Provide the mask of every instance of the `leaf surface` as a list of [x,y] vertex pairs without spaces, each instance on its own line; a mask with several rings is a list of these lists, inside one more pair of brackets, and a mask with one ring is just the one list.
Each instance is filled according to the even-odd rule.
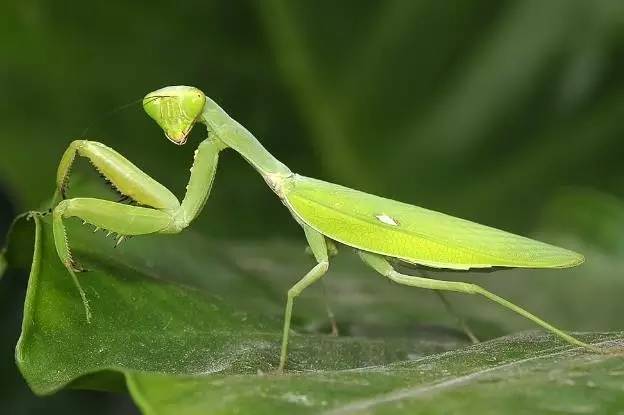
[[[93,310],[93,322],[87,325],[79,296],[55,253],[48,219],[37,219],[34,255],[26,301],[23,331],[16,352],[18,365],[29,385],[37,394],[49,394],[66,387],[120,391],[126,388],[144,414],[324,413],[331,414],[368,413],[445,413],[462,409],[466,413],[494,413],[504,407],[509,414],[531,410],[571,412],[589,408],[596,413],[607,413],[622,404],[624,397],[624,364],[620,354],[596,355],[570,348],[545,334],[520,334],[462,348],[458,339],[430,331],[425,336],[380,337],[347,335],[336,338],[318,333],[295,335],[291,344],[290,369],[284,376],[272,372],[277,363],[281,322],[281,302],[275,302],[260,277],[254,286],[243,271],[215,258],[228,257],[228,252],[192,234],[169,238],[148,238],[115,251],[112,243],[73,227],[71,234],[75,253],[91,271],[80,276]],[[624,333],[587,334],[582,337],[616,353],[624,347]],[[165,268],[173,248],[188,247],[190,257],[180,254],[177,263]],[[256,301],[235,300],[232,292]],[[199,258],[194,249],[205,251]]]
[[[196,262],[196,273],[186,273],[189,266],[182,257],[168,269],[158,266],[170,247],[179,243],[190,246],[191,240],[162,239],[155,244],[140,244],[142,256],[133,256],[133,250],[114,252],[111,239],[108,244],[97,243],[98,239],[77,229],[70,238],[76,256],[89,271],[78,276],[88,297],[93,315],[92,323],[87,323],[77,291],[57,256],[48,219],[34,218],[36,226],[35,249],[25,306],[23,328],[16,352],[17,363],[30,386],[36,393],[45,394],[53,392],[84,376],[105,371],[104,384],[108,383],[110,370],[125,374],[133,371],[186,375],[201,375],[211,373],[253,373],[272,370],[276,367],[281,336],[281,313],[271,313],[271,307],[263,307],[264,291],[246,282],[247,277],[233,272],[205,254],[202,260]],[[379,364],[440,350],[445,350],[458,345],[458,341],[413,341],[409,339],[366,339],[354,337],[339,338],[323,335],[293,337],[290,366],[293,370],[340,369]],[[219,289],[219,284],[200,284],[193,279],[211,278],[218,275],[229,281]],[[222,295],[228,290],[242,298],[231,302]],[[88,383],[97,388],[98,376],[90,376]],[[244,299],[258,297],[257,302]]]
[[[621,355],[603,356],[568,350],[555,345],[552,339],[541,335],[526,334],[507,337],[459,350],[425,357],[411,361],[345,371],[317,371],[285,376],[225,376],[176,378],[139,374],[129,376],[129,384],[135,399],[146,414],[183,414],[288,413],[345,415],[350,414],[436,414],[461,413],[470,414],[571,413],[616,413],[624,404],[624,360]],[[620,350],[624,345],[624,338],[621,333],[608,340],[599,335],[586,336],[606,347]]]

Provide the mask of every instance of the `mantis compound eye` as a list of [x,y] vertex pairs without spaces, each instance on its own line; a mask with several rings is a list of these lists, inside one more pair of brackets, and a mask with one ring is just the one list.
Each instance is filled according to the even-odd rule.
[[145,96],[143,100],[143,107],[146,112],[164,131],[167,138],[174,143],[180,145],[185,144],[187,137],[196,121],[202,112],[206,99],[204,93],[197,88],[186,86],[170,86],[152,92]]

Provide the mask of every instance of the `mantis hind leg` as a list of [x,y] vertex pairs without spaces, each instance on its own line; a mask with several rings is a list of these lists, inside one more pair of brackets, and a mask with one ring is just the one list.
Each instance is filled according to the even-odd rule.
[[303,227],[308,242],[318,264],[313,268],[299,281],[288,291],[287,300],[285,311],[282,341],[280,359],[278,371],[283,371],[286,364],[289,333],[294,299],[306,288],[324,276],[329,268],[327,245],[323,235],[304,224]]
[[53,212],[53,230],[55,246],[60,259],[69,272],[80,294],[85,310],[87,320],[90,321],[91,315],[86,295],[76,275],[82,269],[73,258],[71,252],[63,219],[70,217],[77,217],[99,228],[120,234],[118,244],[125,235],[135,235],[153,233],[163,231],[171,231],[170,227],[173,220],[170,214],[154,209],[127,205],[104,200],[88,198],[76,198],[61,201],[55,208]]
[[428,289],[459,292],[471,294],[479,294],[517,313],[539,325],[572,345],[580,346],[598,353],[602,353],[602,351],[571,336],[518,306],[494,294],[475,284],[460,282],[438,280],[407,275],[397,272],[389,262],[384,257],[364,251],[357,251],[364,262],[379,273],[395,282],[399,284]]
[[339,336],[339,330],[335,315],[331,306],[328,294],[326,285],[322,279],[321,284],[323,292],[323,296],[325,304],[326,311],[327,317],[329,321],[331,329],[331,336]]
[[141,204],[159,209],[173,209],[178,208],[180,204],[177,198],[165,187],[152,178],[116,151],[99,142],[84,140],[75,140],[69,145],[62,158],[58,168],[56,181],[57,185],[54,201],[54,205],[66,198],[69,175],[73,164],[77,155],[87,158],[99,173],[125,198],[129,198]]
[[443,304],[448,313],[452,315],[457,321],[459,327],[473,344],[479,343],[480,342],[468,325],[462,315],[456,311],[456,310],[446,296],[443,291],[439,290],[434,290],[434,292],[438,297]]

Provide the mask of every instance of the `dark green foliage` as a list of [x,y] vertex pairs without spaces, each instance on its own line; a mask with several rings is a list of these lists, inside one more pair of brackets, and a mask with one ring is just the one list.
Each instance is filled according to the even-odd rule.
[[[137,105],[108,114],[154,89],[171,84],[197,85],[255,134],[267,148],[294,171],[531,236],[582,252],[588,259],[582,267],[564,271],[508,271],[484,275],[443,273],[435,277],[475,281],[569,330],[613,333],[586,335],[593,339],[621,339],[624,284],[624,29],[624,3],[618,0],[394,1],[325,1],[55,2],[7,0],[0,7],[0,91],[0,187],[11,203],[0,205],[0,230],[4,230],[15,212],[32,209],[51,196],[59,157],[73,138],[84,137],[106,142],[181,196],[200,131],[194,131],[186,147],[174,147]],[[343,248],[330,267],[326,288],[343,333],[339,339],[329,337],[321,287],[310,288],[295,305],[293,369],[308,371],[273,377],[286,290],[314,263],[304,252],[302,233],[263,182],[241,159],[224,153],[210,202],[190,232],[176,237],[134,238],[113,251],[111,240],[71,227],[77,254],[95,271],[82,275],[95,315],[93,327],[85,326],[76,293],[50,249],[42,249],[41,286],[31,311],[37,317],[24,327],[30,342],[21,344],[20,370],[36,393],[48,393],[71,381],[71,387],[125,389],[125,375],[131,379],[131,395],[145,413],[195,413],[241,411],[302,413],[341,408],[341,414],[382,397],[399,397],[369,408],[382,413],[510,412],[510,408],[536,413],[588,411],[611,413],[622,406],[622,360],[563,351],[567,347],[542,334],[498,336],[535,328],[527,322],[476,297],[450,296],[480,337],[494,341],[467,348],[452,319],[430,293],[395,286],[365,268]],[[27,278],[13,267],[0,281],[2,408],[10,413],[130,413],[129,403],[118,396],[63,391],[44,399],[32,397],[12,362],[24,296]],[[9,264],[30,269],[33,232],[20,227],[9,250]],[[115,196],[91,185],[99,180],[86,163],[78,163],[69,195]],[[183,377],[213,368],[224,371],[191,379]],[[232,406],[214,406],[225,397],[232,398]],[[338,370],[375,364],[379,369]]]
[[[571,411],[589,405],[597,411],[608,412],[622,405],[624,335],[620,333],[584,335],[586,339],[616,354],[597,355],[570,348],[548,335],[517,335],[466,347],[459,338],[420,329],[420,335],[377,337],[371,334],[334,336],[318,333],[293,337],[288,374],[275,374],[280,336],[279,302],[274,302],[262,286],[276,284],[270,278],[261,284],[249,284],[249,276],[226,260],[237,261],[227,249],[191,234],[157,240],[148,238],[116,251],[81,228],[73,230],[75,253],[91,271],[80,278],[93,310],[93,321],[88,325],[77,291],[55,252],[49,221],[36,218],[33,261],[25,305],[22,332],[16,351],[17,364],[33,392],[44,396],[65,387],[128,392],[145,414],[256,413],[319,413],[359,413],[363,410],[376,413],[444,413],[465,406],[476,413],[496,413],[498,407],[508,411],[538,410],[551,406]],[[200,251],[205,255],[181,256],[173,267],[161,253]],[[355,284],[352,272],[341,269],[342,284]],[[254,250],[270,257],[270,250],[257,245]],[[375,312],[362,304],[360,316]],[[15,241],[11,250],[28,248]],[[311,314],[306,317],[312,322],[320,316]],[[293,265],[301,261],[291,260],[283,265]]]

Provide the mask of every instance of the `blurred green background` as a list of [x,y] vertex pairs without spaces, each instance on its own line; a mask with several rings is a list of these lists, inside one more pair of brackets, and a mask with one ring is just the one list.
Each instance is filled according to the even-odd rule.
[[[184,190],[194,147],[203,132],[198,129],[185,147],[172,146],[138,105],[110,113],[154,89],[173,84],[195,85],[218,102],[293,171],[562,244],[588,254],[585,269],[550,284],[550,292],[540,292],[541,278],[497,280],[499,290],[514,290],[525,284],[525,302],[539,307],[554,301],[571,309],[571,320],[593,312],[594,318],[580,319],[578,330],[616,329],[622,307],[600,297],[623,286],[624,270],[624,3],[620,0],[432,1],[242,1],[132,2],[112,0],[105,2],[6,0],[0,6],[0,188],[0,230],[4,232],[13,213],[37,207],[53,193],[56,166],[65,148],[73,138],[92,138],[113,147],[181,196]],[[194,227],[213,238],[234,240],[301,239],[300,230],[257,174],[232,152],[223,155],[211,200]],[[43,400],[31,396],[15,370],[11,354],[18,334],[25,276],[12,274],[0,281],[1,318],[8,334],[1,337],[2,398],[12,413],[35,413],[37,409],[122,413],[133,410],[125,400],[96,394],[65,393]],[[78,180],[94,179],[85,162],[77,168]],[[568,281],[566,294],[557,295],[561,281]]]

